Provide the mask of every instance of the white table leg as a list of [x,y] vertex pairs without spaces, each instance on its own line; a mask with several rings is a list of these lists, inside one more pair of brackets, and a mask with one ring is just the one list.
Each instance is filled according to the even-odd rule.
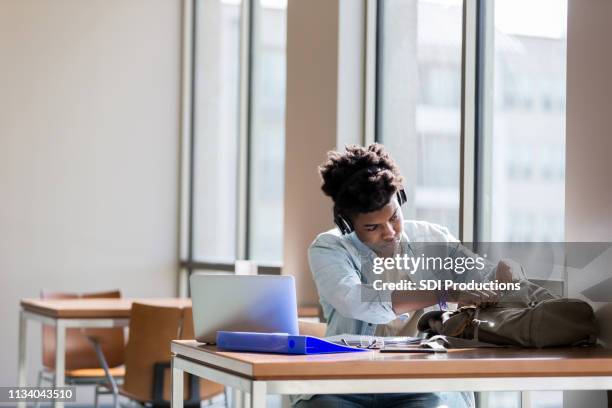
[[[18,343],[19,341],[18,350],[18,387],[25,387],[27,379],[27,362],[26,358],[27,326],[27,320],[25,317],[24,311],[20,309],[19,318],[19,336]],[[18,402],[18,408],[26,408],[26,402]]]
[[520,392],[521,396],[521,408],[531,408],[532,406],[532,396],[531,391],[522,391]]
[[[56,340],[55,361],[55,369],[54,384],[55,388],[61,387],[65,386],[65,351],[66,346],[65,342],[66,332],[66,328],[62,319],[56,320],[55,333]],[[63,401],[54,401],[54,408],[63,408],[64,405]]]
[[231,388],[231,408],[245,408],[246,406],[247,396],[248,394],[240,390],[235,388]]
[[291,400],[289,396],[290,395],[281,395],[281,408],[291,408]]
[[264,381],[253,381],[252,383],[250,397],[250,408],[266,408],[266,395],[267,391],[266,382]]
[[175,357],[172,357],[172,393],[171,397],[172,401],[171,406],[173,408],[183,408],[183,400],[184,398],[183,393],[184,383],[183,385],[184,377],[184,371],[176,367],[175,361]]

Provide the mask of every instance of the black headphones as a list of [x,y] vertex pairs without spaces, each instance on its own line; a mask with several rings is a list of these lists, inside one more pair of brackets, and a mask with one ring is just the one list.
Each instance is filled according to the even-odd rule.
[[[354,231],[354,227],[348,217],[344,217],[334,206],[334,222],[337,227],[343,235],[349,234]],[[407,197],[404,189],[403,188],[396,191],[396,197],[399,204],[401,206],[407,201]]]

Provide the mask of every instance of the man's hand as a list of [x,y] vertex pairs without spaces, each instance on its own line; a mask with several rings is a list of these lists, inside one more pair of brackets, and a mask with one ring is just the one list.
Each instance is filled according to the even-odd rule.
[[496,273],[496,279],[500,282],[502,282],[509,283],[513,281],[513,275],[511,267],[503,260],[500,260],[497,266]]
[[454,295],[454,300],[458,303],[459,307],[473,305],[484,308],[491,306],[498,303],[500,295],[496,292],[492,291],[483,290],[481,291],[457,291]]

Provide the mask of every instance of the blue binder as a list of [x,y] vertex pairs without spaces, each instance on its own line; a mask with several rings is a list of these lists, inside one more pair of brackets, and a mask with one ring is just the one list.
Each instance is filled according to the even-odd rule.
[[367,351],[360,348],[345,346],[327,341],[316,337],[297,335],[291,335],[284,333],[230,332],[228,331],[218,331],[216,340],[218,348],[223,350],[289,354],[315,354],[338,353]]

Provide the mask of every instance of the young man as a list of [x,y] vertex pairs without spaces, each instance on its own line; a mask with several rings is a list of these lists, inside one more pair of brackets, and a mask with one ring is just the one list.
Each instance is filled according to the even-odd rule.
[[[333,199],[334,220],[338,228],[319,234],[309,249],[309,261],[328,327],[327,336],[349,333],[361,335],[416,335],[416,322],[424,307],[441,304],[446,300],[477,304],[495,301],[496,293],[487,291],[464,293],[453,291],[412,290],[408,291],[379,291],[372,283],[381,276],[373,273],[372,266],[375,258],[408,254],[416,257],[411,243],[447,243],[457,251],[464,250],[446,228],[423,221],[404,221],[400,206],[405,200],[400,172],[397,166],[381,145],[374,144],[367,147],[347,146],[345,153],[329,152],[327,161],[319,167],[323,182],[322,191]],[[401,394],[321,395],[299,397],[296,408],[325,407],[412,407],[427,408],[445,405],[451,408],[473,407],[473,393],[406,393]],[[508,271],[501,266],[476,274],[463,274],[462,280],[488,280],[495,276],[508,280]]]

